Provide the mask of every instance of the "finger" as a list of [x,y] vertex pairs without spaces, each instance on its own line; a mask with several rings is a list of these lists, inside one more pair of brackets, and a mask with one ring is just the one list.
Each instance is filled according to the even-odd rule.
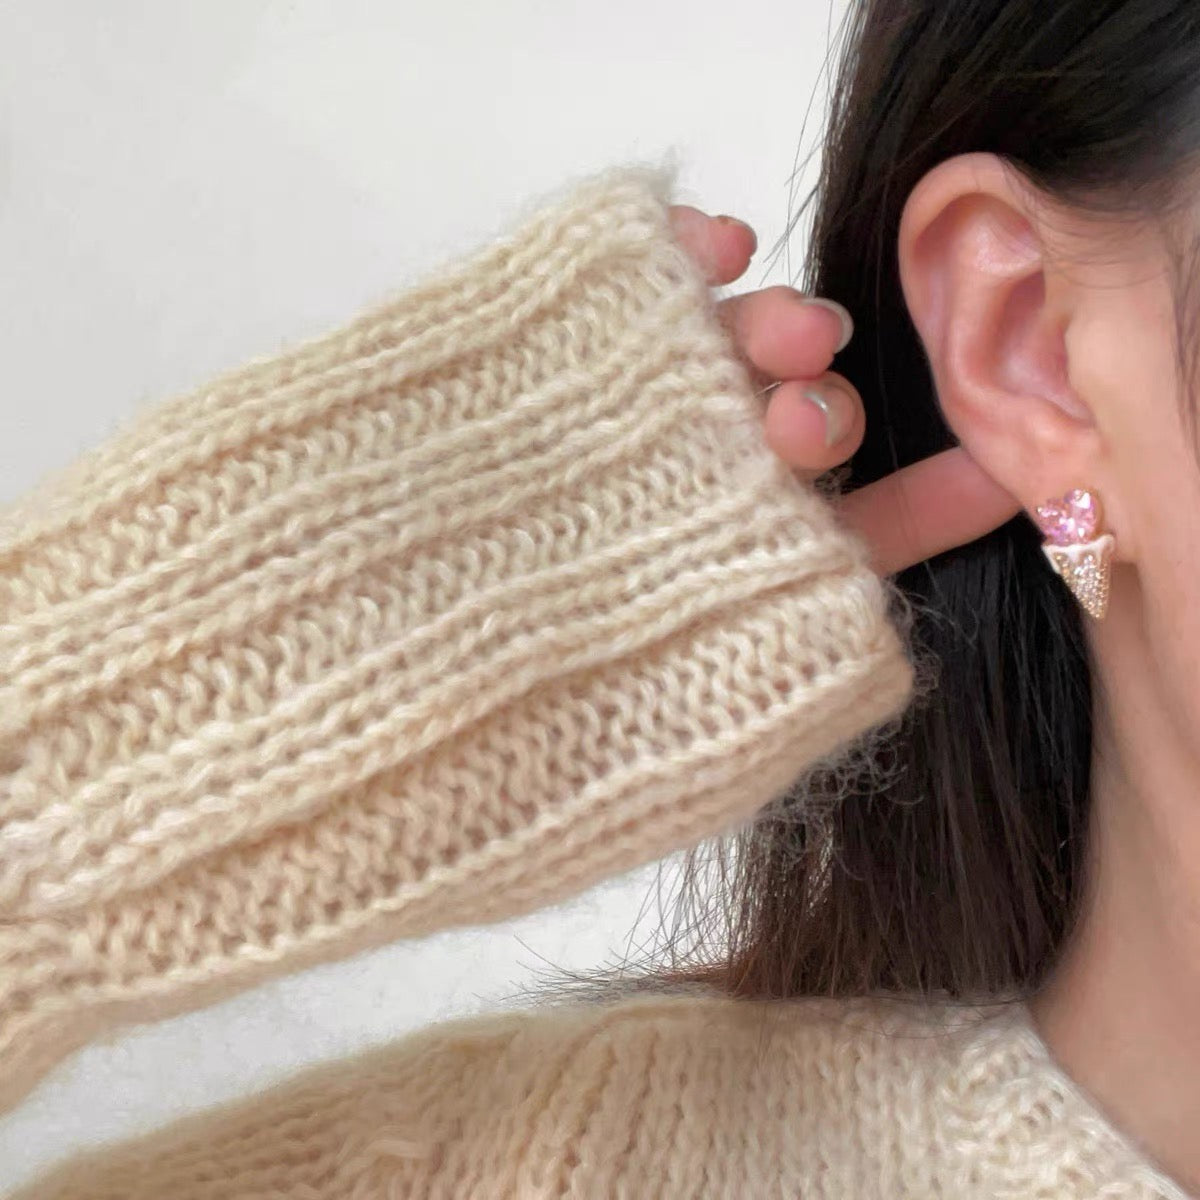
[[676,238],[702,270],[709,285],[716,286],[734,282],[745,272],[757,247],[757,238],[750,226],[731,217],[712,217],[689,205],[675,205],[668,210],[668,217]]
[[838,374],[828,373],[813,381],[790,380],[779,385],[771,394],[764,419],[764,430],[767,442],[777,455],[794,470],[816,472],[827,470],[845,461],[860,445],[865,429],[865,418],[860,397],[851,384]]
[[962,447],[954,447],[901,469],[884,478],[838,499],[838,508],[845,520],[863,536],[871,547],[876,571],[888,576],[942,552],[973,541],[1005,523],[1022,509],[1018,501],[996,483]]
[[767,379],[815,378],[828,369],[837,350],[848,342],[852,326],[849,316],[839,304],[834,309],[822,298],[809,298],[792,288],[780,285],[728,298],[717,305],[719,317],[730,331],[739,350],[757,372]]

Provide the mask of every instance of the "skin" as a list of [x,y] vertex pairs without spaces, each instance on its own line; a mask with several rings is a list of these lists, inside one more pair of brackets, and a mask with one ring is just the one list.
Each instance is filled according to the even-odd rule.
[[[847,460],[860,445],[866,422],[858,391],[841,375],[828,370],[843,330],[838,318],[826,308],[807,305],[803,294],[787,286],[775,286],[722,300],[717,307],[756,383],[774,385],[764,414],[766,441],[797,473],[810,478]],[[1017,502],[958,447],[911,466],[842,500],[843,517],[870,546],[877,570],[884,576],[981,536],[1008,520],[1018,509]],[[676,236],[702,269],[712,287],[733,283],[747,270],[758,242],[752,228],[731,218],[711,217],[692,207],[680,205],[669,211]],[[804,394],[816,386],[846,431],[831,445],[825,446],[825,416]],[[907,514],[903,523],[896,520],[898,510]]]
[[[1117,547],[1108,617],[1087,623],[1095,686],[1088,895],[1056,969],[1029,1006],[1036,1028],[1061,1067],[1146,1156],[1187,1190],[1200,1195],[1200,1020],[1200,807],[1194,801],[1200,761],[1200,627],[1189,618],[1198,580],[1193,548],[1200,545],[1200,466],[1185,414],[1200,403],[1178,372],[1170,235],[1181,228],[1097,217],[1052,200],[988,153],[949,158],[930,171],[908,197],[896,244],[905,299],[929,360],[942,409],[961,446],[902,471],[842,501],[842,517],[866,540],[882,575],[989,532],[1017,512],[1084,485],[1098,494]],[[805,303],[794,289],[775,287],[721,301],[720,311],[756,380],[775,384],[764,416],[767,441],[795,471],[807,476],[848,459],[861,440],[865,417],[855,389],[828,368],[842,331],[834,313]],[[743,274],[756,247],[753,231],[682,206],[671,211],[676,234],[716,287]],[[822,414],[803,394],[814,383],[843,412],[845,434],[826,448]]]

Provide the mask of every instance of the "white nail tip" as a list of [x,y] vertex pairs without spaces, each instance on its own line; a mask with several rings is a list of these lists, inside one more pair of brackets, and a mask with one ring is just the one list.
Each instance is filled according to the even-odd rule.
[[847,309],[838,302],[821,297],[806,297],[804,303],[823,307],[835,313],[841,321],[843,330],[842,337],[836,348],[835,352],[840,352],[849,342],[853,336],[854,328],[853,320]]
[[830,447],[838,441],[842,435],[841,424],[837,413],[827,398],[819,392],[814,390],[807,390],[804,394],[821,412],[824,418],[825,434],[825,446]]

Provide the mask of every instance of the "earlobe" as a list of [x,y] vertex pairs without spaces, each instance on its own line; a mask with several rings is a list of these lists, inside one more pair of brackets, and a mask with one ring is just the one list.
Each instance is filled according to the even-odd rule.
[[949,158],[929,172],[911,193],[901,220],[898,246],[901,283],[912,320],[923,341],[945,419],[963,446],[990,475],[1029,509],[1074,482],[1093,479],[1098,441],[1091,410],[1072,387],[1067,352],[1067,331],[1073,316],[1074,292],[1051,267],[1031,187],[996,155],[977,153]]

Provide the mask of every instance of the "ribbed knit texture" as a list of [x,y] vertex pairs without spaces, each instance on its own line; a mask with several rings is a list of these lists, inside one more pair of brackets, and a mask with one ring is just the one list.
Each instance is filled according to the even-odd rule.
[[586,178],[526,209],[509,233],[336,332],[146,413],[7,512],[0,533],[0,1106],[14,1102],[63,1055],[108,1026],[189,1009],[281,972],[397,938],[524,913],[745,820],[815,762],[903,705],[912,675],[861,544],[839,529],[827,504],[785,468],[763,441],[760,403],[698,269],[673,238],[667,216],[674,166],[627,166]]
[[[405,935],[518,914],[742,821],[820,759],[904,704],[911,675],[861,547],[765,447],[759,403],[696,268],[672,239],[666,213],[674,168],[614,167],[530,207],[510,234],[338,332],[149,412],[11,509],[0,538],[0,1100],[11,1103],[64,1054],[102,1028],[191,1008],[277,973]],[[66,1166],[21,1193],[39,1200],[643,1200],[1082,1200],[1181,1196],[1058,1071],[1020,1008],[968,1011],[893,1001],[750,1003],[693,993],[504,1014],[442,1025],[361,1058],[309,1072],[269,1093]]]
[[1184,1200],[1183,1195],[1113,1131],[1049,1058],[1021,1009],[943,1009],[896,1001],[803,1001],[774,1004],[686,995],[447,1023],[373,1055],[307,1073],[280,1089],[127,1146],[106,1161],[81,1160],[22,1196],[27,1200],[390,1200],[766,1200]]

